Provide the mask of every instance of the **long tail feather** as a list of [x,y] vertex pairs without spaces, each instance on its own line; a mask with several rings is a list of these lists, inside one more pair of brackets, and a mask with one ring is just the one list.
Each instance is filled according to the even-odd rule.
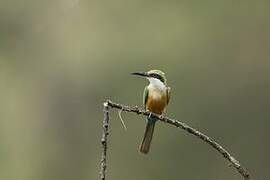
[[142,153],[147,154],[149,151],[153,135],[154,131],[155,123],[155,121],[148,120],[147,123],[144,135],[144,137],[140,146],[139,151]]

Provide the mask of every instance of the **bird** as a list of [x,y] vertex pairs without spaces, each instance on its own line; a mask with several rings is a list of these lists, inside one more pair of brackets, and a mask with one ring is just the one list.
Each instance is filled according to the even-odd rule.
[[149,85],[144,88],[143,98],[143,102],[144,108],[145,110],[150,112],[150,114],[146,119],[146,126],[143,139],[139,147],[139,151],[144,154],[146,154],[149,152],[152,139],[154,131],[155,124],[157,120],[157,119],[151,116],[151,113],[155,113],[155,114],[163,116],[166,108],[170,100],[171,88],[167,86],[167,80],[165,76],[165,73],[160,70],[149,70],[151,71],[143,72],[134,72],[130,74],[134,75],[139,76],[146,78],[149,82]]

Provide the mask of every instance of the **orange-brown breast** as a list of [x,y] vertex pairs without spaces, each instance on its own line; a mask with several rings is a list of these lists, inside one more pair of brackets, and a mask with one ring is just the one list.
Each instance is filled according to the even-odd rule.
[[148,98],[146,104],[146,109],[154,113],[158,114],[162,114],[167,104],[167,94],[165,93],[154,91],[149,90]]

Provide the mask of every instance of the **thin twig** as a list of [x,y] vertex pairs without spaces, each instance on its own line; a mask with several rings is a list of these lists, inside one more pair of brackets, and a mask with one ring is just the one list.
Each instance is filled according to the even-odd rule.
[[[177,120],[166,117],[160,116],[156,114],[148,112],[149,111],[142,110],[137,107],[131,107],[116,103],[113,102],[109,100],[104,103],[106,104],[112,108],[120,109],[120,110],[128,112],[133,112],[137,114],[141,114],[145,116],[149,116],[150,115],[163,122],[166,123],[173,125],[186,131],[189,133],[194,135],[210,145],[223,155],[223,157],[227,159],[239,173],[243,176],[245,180],[249,180],[250,179],[250,175],[249,173],[232,155],[220,145],[211,138],[186,124]],[[109,115],[105,112],[104,120],[108,118],[105,117]],[[106,150],[105,152],[105,157],[106,155]],[[105,163],[106,161],[106,156],[105,158]],[[105,109],[105,105],[104,106]]]
[[108,102],[105,102],[104,105],[104,111],[103,128],[101,141],[102,147],[102,152],[101,161],[100,174],[100,178],[101,180],[105,180],[106,176],[106,170],[107,166],[106,162],[107,158],[107,137],[109,133],[108,131],[109,125],[109,107]]
[[118,111],[118,113],[121,123],[123,126],[126,132],[127,128],[124,122],[121,114],[122,114],[123,110],[124,109],[122,109]]

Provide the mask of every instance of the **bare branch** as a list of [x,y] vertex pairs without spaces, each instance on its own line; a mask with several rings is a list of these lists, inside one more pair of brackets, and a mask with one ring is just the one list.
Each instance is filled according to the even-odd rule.
[[[250,175],[248,171],[226,150],[220,145],[211,138],[186,124],[175,119],[170,118],[157,115],[158,114],[151,113],[151,116],[156,118],[165,123],[173,125],[186,131],[191,134],[195,135],[197,137],[210,145],[215,149],[222,154],[224,158],[226,158],[239,173],[243,176],[245,180],[249,180],[250,179]],[[140,114],[145,116],[149,116],[150,112],[140,109],[136,106],[137,107],[131,107],[116,103],[113,102],[109,100],[107,100],[104,104],[104,109],[107,109],[106,112],[108,112],[108,108],[109,105],[112,109],[113,108],[119,109],[123,111],[137,113],[135,114]],[[104,120],[109,118],[107,113],[105,113]],[[106,147],[105,150],[105,164],[106,166]]]
[[102,152],[101,161],[100,174],[100,178],[101,180],[105,180],[106,176],[106,170],[107,166],[106,162],[107,158],[107,137],[109,133],[108,131],[109,125],[109,107],[108,102],[105,102],[104,105],[104,111],[103,128],[101,142],[103,151]]

